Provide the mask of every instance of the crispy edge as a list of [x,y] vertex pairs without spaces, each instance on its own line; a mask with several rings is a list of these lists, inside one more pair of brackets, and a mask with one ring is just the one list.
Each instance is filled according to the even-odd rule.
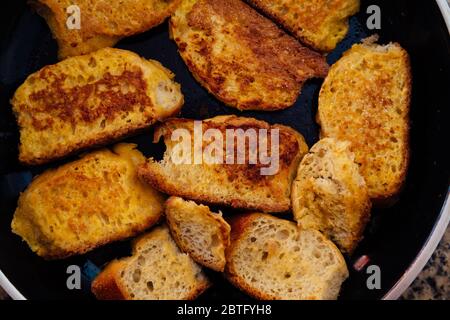
[[[148,161],[146,164],[141,165],[138,169],[138,173],[143,180],[162,192],[173,195],[176,195],[180,197],[190,199],[196,201],[203,202],[207,204],[225,205],[237,209],[246,208],[250,210],[260,210],[266,212],[284,212],[289,210],[290,206],[276,202],[269,204],[251,204],[243,200],[235,198],[231,198],[224,201],[224,200],[214,196],[200,195],[190,192],[166,182],[166,178],[155,170],[149,167]],[[154,163],[149,165],[151,166],[159,165]]]
[[114,260],[107,265],[104,270],[101,271],[93,281],[91,284],[91,291],[97,299],[102,300],[126,300],[129,298],[126,294],[126,291],[121,287],[120,282],[116,280],[121,271],[124,266],[123,261],[118,260]]

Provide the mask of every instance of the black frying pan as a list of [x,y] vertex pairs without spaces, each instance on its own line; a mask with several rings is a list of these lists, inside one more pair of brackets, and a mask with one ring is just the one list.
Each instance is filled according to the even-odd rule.
[[[382,15],[382,29],[378,31],[381,44],[397,40],[411,55],[414,85],[411,112],[411,162],[405,187],[398,202],[390,208],[373,210],[371,221],[367,228],[364,239],[352,257],[347,260],[351,275],[343,285],[341,299],[364,299],[395,298],[406,288],[423,266],[443,232],[450,216],[450,211],[443,209],[449,186],[448,128],[450,95],[450,48],[449,33],[436,1],[372,1],[362,1],[360,13],[351,19],[350,33],[328,57],[329,63],[334,63],[352,44],[373,33],[366,28],[367,6],[374,4],[380,6]],[[23,1],[1,1],[2,25],[0,55],[0,271],[0,282],[14,298],[25,297],[31,299],[94,299],[89,290],[89,281],[96,269],[111,259],[129,254],[128,241],[108,245],[85,255],[59,261],[47,262],[35,255],[20,238],[11,233],[10,224],[19,193],[27,186],[33,177],[47,168],[64,162],[31,168],[21,166],[17,160],[18,131],[9,101],[15,90],[29,74],[46,65],[56,63],[57,47],[44,20],[32,12]],[[178,55],[176,45],[169,39],[167,22],[160,26],[144,34],[124,40],[118,44],[119,48],[132,50],[145,57],[158,60],[177,74],[176,80],[181,83],[186,102],[182,112],[182,117],[202,119],[221,114],[237,114],[289,125],[301,132],[310,146],[318,139],[318,127],[314,120],[321,80],[308,81],[294,107],[274,113],[252,112],[241,112],[225,106],[210,95],[195,81]],[[231,286],[218,274],[210,273],[216,285],[201,296],[201,300],[216,300],[224,298],[250,299]],[[365,268],[358,272],[353,269],[353,262],[363,255],[367,255],[371,262],[381,268],[381,290],[368,290],[366,283],[368,275]],[[73,264],[83,267],[82,290],[68,290],[66,286],[66,268]],[[161,154],[160,146],[151,144],[152,133],[149,129],[145,134],[126,140],[138,143],[139,149],[147,155]]]

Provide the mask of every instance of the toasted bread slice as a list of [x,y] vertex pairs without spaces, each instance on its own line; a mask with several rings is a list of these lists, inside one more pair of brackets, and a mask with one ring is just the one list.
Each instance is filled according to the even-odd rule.
[[225,248],[229,245],[230,239],[230,227],[227,222],[223,219],[221,213],[212,213],[208,207],[191,201],[187,201],[177,197],[171,197],[166,201],[165,213],[168,225],[172,235],[181,250],[189,254],[197,263],[219,272],[223,272],[226,263],[225,256]]
[[[172,14],[181,0],[123,0],[119,1],[99,0],[31,0],[31,4],[41,16],[46,20],[59,47],[59,58],[63,59],[71,56],[84,55],[105,47],[113,47],[121,38],[144,32],[161,23]],[[75,23],[79,21],[79,27]]]
[[28,77],[24,84],[18,88],[11,102],[20,127],[19,160],[26,164],[41,164],[93,146],[108,143],[147,127],[156,122],[177,113],[183,104],[183,96],[178,85],[173,80],[174,75],[155,61],[146,60],[129,51],[106,48],[88,55],[70,58],[55,65],[47,66]]
[[383,46],[368,42],[354,46],[344,54],[342,58],[333,66],[320,91],[318,113],[318,121],[321,126],[321,137],[333,137],[339,140],[349,141],[356,160],[368,187],[370,197],[377,203],[385,203],[392,199],[400,190],[406,176],[409,158],[409,114],[411,94],[411,75],[409,57],[407,53],[399,44],[393,43]]
[[91,286],[92,291],[98,299],[107,300],[193,300],[210,286],[210,282],[196,263],[188,255],[181,252],[171,237],[167,226],[160,226],[134,240],[132,256],[111,262],[94,280]]
[[[211,129],[217,129],[222,136],[218,139],[235,141],[234,147],[226,142],[221,145],[217,155],[223,147],[222,158],[213,158],[213,162],[206,158],[208,148],[214,144],[203,141],[201,148],[196,148],[203,151],[203,161],[196,162],[199,151],[190,152],[190,147],[195,145],[194,120],[180,119],[172,119],[159,126],[155,133],[155,142],[163,136],[167,149],[162,162],[157,162],[151,158],[139,170],[139,175],[146,181],[163,192],[188,199],[214,204],[220,204],[242,209],[259,210],[266,212],[283,212],[291,209],[290,193],[291,185],[301,158],[307,153],[308,149],[303,137],[293,129],[282,125],[270,125],[265,122],[250,118],[231,116],[220,116],[202,121],[202,127],[205,134]],[[252,130],[256,133],[263,129],[267,130],[267,134],[258,135],[260,152],[266,152],[264,141],[269,148],[269,153],[273,160],[272,165],[263,164],[261,156],[252,165],[249,155],[253,149],[244,135]],[[187,142],[173,139],[175,130],[179,134],[184,129],[189,136],[182,139],[187,141],[188,145],[187,164],[182,158],[178,160],[181,145]],[[279,139],[279,150],[278,155],[270,151],[272,147],[270,135],[278,133]],[[232,137],[227,139],[226,131],[242,129],[240,137],[244,139],[245,145]],[[242,156],[242,164],[238,164],[238,153]],[[270,166],[274,169],[269,172],[262,172]],[[234,149],[234,160],[231,154]],[[202,140],[197,140],[201,146]],[[200,160],[202,155],[200,150]]]
[[294,218],[302,228],[319,230],[332,240],[344,252],[351,254],[362,237],[364,229],[370,217],[371,202],[368,194],[368,190],[364,180],[359,171],[359,167],[354,161],[354,155],[349,149],[349,143],[330,138],[325,138],[314,145],[306,156],[301,161],[296,178],[292,187],[292,202]]
[[179,48],[179,52],[196,79],[211,93],[226,104],[241,110],[276,110],[288,108],[294,104],[305,81],[315,77],[323,77],[327,74],[328,66],[323,56],[304,47],[292,37],[286,34],[272,22],[259,14],[246,4],[239,0],[183,0],[170,21],[171,34]]
[[234,218],[231,223],[231,244],[226,252],[227,263],[226,268],[226,277],[236,286],[248,294],[258,299],[269,300],[328,300],[337,298],[343,281],[349,276],[345,261],[337,247],[317,230],[301,230],[292,222],[264,214],[255,213]]
[[78,254],[82,254],[101,245],[133,236],[158,222],[163,213],[164,196],[139,180],[135,167],[145,161],[144,156],[131,144],[118,144],[112,151],[105,149],[85,155],[81,159],[47,171],[35,178],[25,191],[20,195],[17,208],[12,221],[12,231],[22,237],[36,254],[47,259],[59,259]]
[[329,52],[335,49],[336,45],[345,37],[349,28],[348,18],[359,11],[360,4],[360,0],[280,0],[276,1],[270,0],[246,0],[250,3],[261,10],[282,25],[301,41],[315,49],[324,52]]

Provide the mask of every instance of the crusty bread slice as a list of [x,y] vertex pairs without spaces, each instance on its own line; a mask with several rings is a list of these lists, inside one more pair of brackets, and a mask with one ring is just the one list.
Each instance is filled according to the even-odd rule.
[[334,244],[330,241],[317,230],[300,230],[295,223],[265,214],[255,213],[236,217],[231,222],[231,243],[226,252],[227,263],[226,268],[226,276],[234,285],[255,298],[267,300],[271,299],[300,300],[337,299],[342,282],[348,277],[348,272],[344,258]]
[[349,149],[349,143],[330,138],[326,138],[321,140],[313,146],[308,154],[301,161],[292,189],[292,202],[294,218],[302,228],[319,230],[332,240],[344,252],[351,254],[362,237],[364,229],[370,217],[371,202],[368,194],[368,190],[364,180],[359,171],[359,167],[354,161],[354,155]]
[[141,130],[160,120],[178,113],[183,103],[183,97],[178,84],[173,81],[174,75],[157,61],[146,60],[129,51],[117,49],[106,48],[88,55],[70,58],[54,65],[48,66],[29,76],[23,85],[18,88],[11,102],[20,127],[19,161],[28,164],[41,164],[96,145],[108,143]]
[[225,256],[225,250],[230,241],[230,227],[227,222],[223,219],[221,213],[212,213],[208,207],[191,201],[187,201],[177,197],[170,197],[166,202],[165,211],[166,219],[172,235],[181,250],[187,253],[198,263],[219,272],[223,272],[226,263]]
[[334,64],[320,91],[318,113],[318,121],[321,126],[321,137],[333,137],[339,140],[349,141],[369,190],[369,196],[377,203],[385,203],[392,199],[400,190],[406,177],[409,157],[409,114],[411,94],[411,73],[408,53],[398,44],[392,43],[384,46],[373,43],[371,39],[362,44],[355,45],[343,55],[339,61]]
[[93,293],[98,299],[107,300],[193,300],[210,286],[210,282],[197,264],[186,254],[181,252],[171,237],[168,228],[164,226],[160,226],[134,240],[132,256],[111,262],[106,267],[94,280],[91,287]]
[[[101,0],[31,0],[31,4],[41,16],[46,20],[59,47],[59,58],[63,59],[72,56],[87,54],[101,48],[114,46],[121,38],[144,32],[161,23],[172,14],[181,0],[123,0],[119,1]],[[80,28],[68,28],[68,22],[75,22],[77,11],[68,11],[75,4],[79,10]]]
[[196,79],[212,94],[229,106],[242,110],[263,110],[268,111],[284,109],[290,107],[295,103],[304,84],[308,79],[325,77],[329,69],[324,56],[303,46],[294,38],[288,35],[274,23],[261,15],[241,0],[184,0],[170,19],[170,32],[178,46],[181,56]]
[[349,27],[348,18],[359,11],[360,4],[360,0],[279,0],[275,1],[271,0],[246,0],[261,10],[282,25],[301,41],[306,44],[317,50],[327,52],[334,50],[336,46],[347,34]]
[[[202,202],[225,205],[238,208],[268,212],[281,212],[288,211],[291,207],[290,192],[292,183],[301,158],[307,153],[308,148],[301,134],[291,128],[280,125],[270,125],[265,122],[250,118],[231,116],[220,116],[202,121],[203,133],[209,129],[218,129],[226,138],[226,129],[237,129],[248,130],[253,129],[257,132],[261,129],[266,129],[269,136],[272,134],[272,130],[279,129],[279,158],[274,154],[274,158],[278,159],[278,170],[272,175],[262,175],[261,169],[270,166],[261,163],[260,158],[256,164],[250,164],[248,156],[249,148],[248,140],[245,147],[246,159],[244,164],[237,164],[236,158],[233,164],[226,164],[225,157],[221,164],[208,164],[204,161],[200,164],[195,163],[195,153],[191,152],[191,161],[187,164],[174,161],[179,152],[180,140],[172,140],[172,133],[177,129],[184,129],[192,136],[188,146],[194,146],[194,120],[180,119],[172,119],[165,122],[155,131],[155,142],[163,137],[167,148],[162,161],[158,162],[151,158],[139,168],[139,175],[146,181],[158,189],[168,194]],[[227,144],[223,143],[223,156],[226,157]],[[203,152],[208,144],[204,141],[202,148]],[[235,158],[237,154],[237,143],[235,143]],[[266,146],[271,146],[269,137],[268,141]],[[261,150],[265,151],[263,144],[261,144]],[[265,135],[259,135],[260,139]]]
[[163,214],[164,196],[139,180],[135,167],[145,161],[144,156],[131,144],[118,144],[112,151],[105,149],[85,155],[81,159],[47,171],[35,178],[19,198],[12,222],[12,231],[22,237],[34,252],[47,259],[58,259],[86,252],[104,244],[136,235],[156,223]]

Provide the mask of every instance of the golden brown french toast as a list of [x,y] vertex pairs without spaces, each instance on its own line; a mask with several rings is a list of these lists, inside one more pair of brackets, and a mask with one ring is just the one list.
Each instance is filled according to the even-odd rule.
[[192,300],[205,291],[211,284],[201,268],[186,254],[179,249],[171,236],[167,226],[163,225],[156,228],[134,240],[132,256],[112,261],[105,268],[94,280],[91,287],[92,291],[97,298],[103,300]]
[[[63,59],[71,56],[84,55],[105,47],[112,47],[122,38],[144,32],[161,23],[172,14],[181,0],[123,0],[119,1],[101,0],[31,0],[31,4],[41,16],[46,20],[59,47],[59,58]],[[77,9],[72,9],[75,4]]]
[[109,48],[105,48],[88,55],[73,57],[53,65],[47,66],[29,76],[17,90],[11,102],[20,128],[19,160],[24,163],[34,165],[48,162],[94,146],[112,142],[146,128],[158,121],[178,113],[183,103],[183,97],[179,85],[173,81],[174,75],[157,61],[147,60],[130,51]]
[[226,268],[226,276],[229,281],[244,292],[258,299],[267,300],[326,300],[337,299],[342,282],[348,277],[348,271],[344,258],[335,245],[317,230],[300,230],[295,223],[266,214],[253,213],[236,216],[230,220],[231,228],[231,243],[226,252],[227,263]]
[[[216,128],[226,140],[226,131],[231,130],[234,135],[240,128],[243,132],[240,137],[245,137],[245,133],[262,130],[267,130],[267,134],[259,135],[259,142],[255,140],[259,145],[261,152],[267,152],[271,159],[271,163],[264,164],[261,157],[256,158],[253,165],[249,156],[252,149],[248,141],[239,145],[245,147],[240,149],[237,138],[230,137],[236,141],[232,147],[225,142],[222,146],[223,151],[220,157],[221,161],[214,157],[209,161],[205,161],[208,148],[211,144],[205,141],[201,147],[203,151],[203,161],[196,163],[195,158],[198,153],[192,152],[187,157],[188,163],[174,159],[179,153],[180,141],[172,139],[172,133],[181,128],[191,135],[187,137],[189,148],[195,143],[194,120],[182,119],[171,119],[162,124],[155,132],[155,142],[163,137],[167,148],[162,161],[158,162],[151,158],[139,168],[139,173],[142,178],[153,186],[165,193],[201,202],[226,205],[236,208],[260,210],[266,212],[284,212],[291,208],[290,196],[292,183],[299,163],[308,150],[307,146],[302,135],[290,127],[279,125],[271,125],[263,121],[250,118],[231,116],[219,116],[202,122],[203,132]],[[278,152],[272,148],[271,138],[278,131]],[[238,162],[238,153],[241,154],[242,163]],[[234,155],[226,151],[234,150]],[[264,172],[266,168],[270,172]]]
[[366,225],[370,216],[371,203],[367,186],[359,171],[359,167],[354,161],[354,154],[350,151],[348,142],[329,138],[325,138],[316,143],[302,160],[299,166],[296,178],[292,187],[292,202],[294,218],[303,229],[312,229],[319,230],[336,244],[343,252],[351,254],[361,239]]
[[118,144],[111,150],[105,149],[86,154],[80,159],[69,163],[55,169],[51,169],[36,177],[21,195],[11,224],[13,232],[22,237],[36,254],[47,259],[60,259],[70,256],[84,253],[102,245],[136,235],[159,221],[164,209],[164,198],[160,193],[141,181],[137,176],[136,167],[145,161],[144,156],[131,144]]
[[303,46],[294,38],[288,35],[271,21],[265,18],[240,0],[184,0],[170,19],[171,34],[177,44],[181,55],[193,75],[209,92],[228,105],[243,110],[276,110],[288,108],[295,103],[305,81],[311,78],[327,76],[328,66],[323,56]]
[[365,180],[369,190],[369,195],[376,203],[385,203],[389,201],[400,191],[406,176],[409,159],[409,114],[411,94],[411,73],[408,53],[398,44],[392,43],[384,46],[372,43],[373,39],[369,39],[364,44],[357,44],[347,51],[339,61],[333,65],[320,91],[317,119],[321,127],[321,137],[331,137],[351,143],[350,148],[355,154],[356,163],[360,166],[361,173]]
[[282,25],[296,37],[304,43],[319,51],[326,52],[332,51],[336,46],[347,34],[349,27],[348,18],[359,11],[360,4],[360,0],[279,0],[275,1],[271,0],[246,0],[250,3],[261,10]]

